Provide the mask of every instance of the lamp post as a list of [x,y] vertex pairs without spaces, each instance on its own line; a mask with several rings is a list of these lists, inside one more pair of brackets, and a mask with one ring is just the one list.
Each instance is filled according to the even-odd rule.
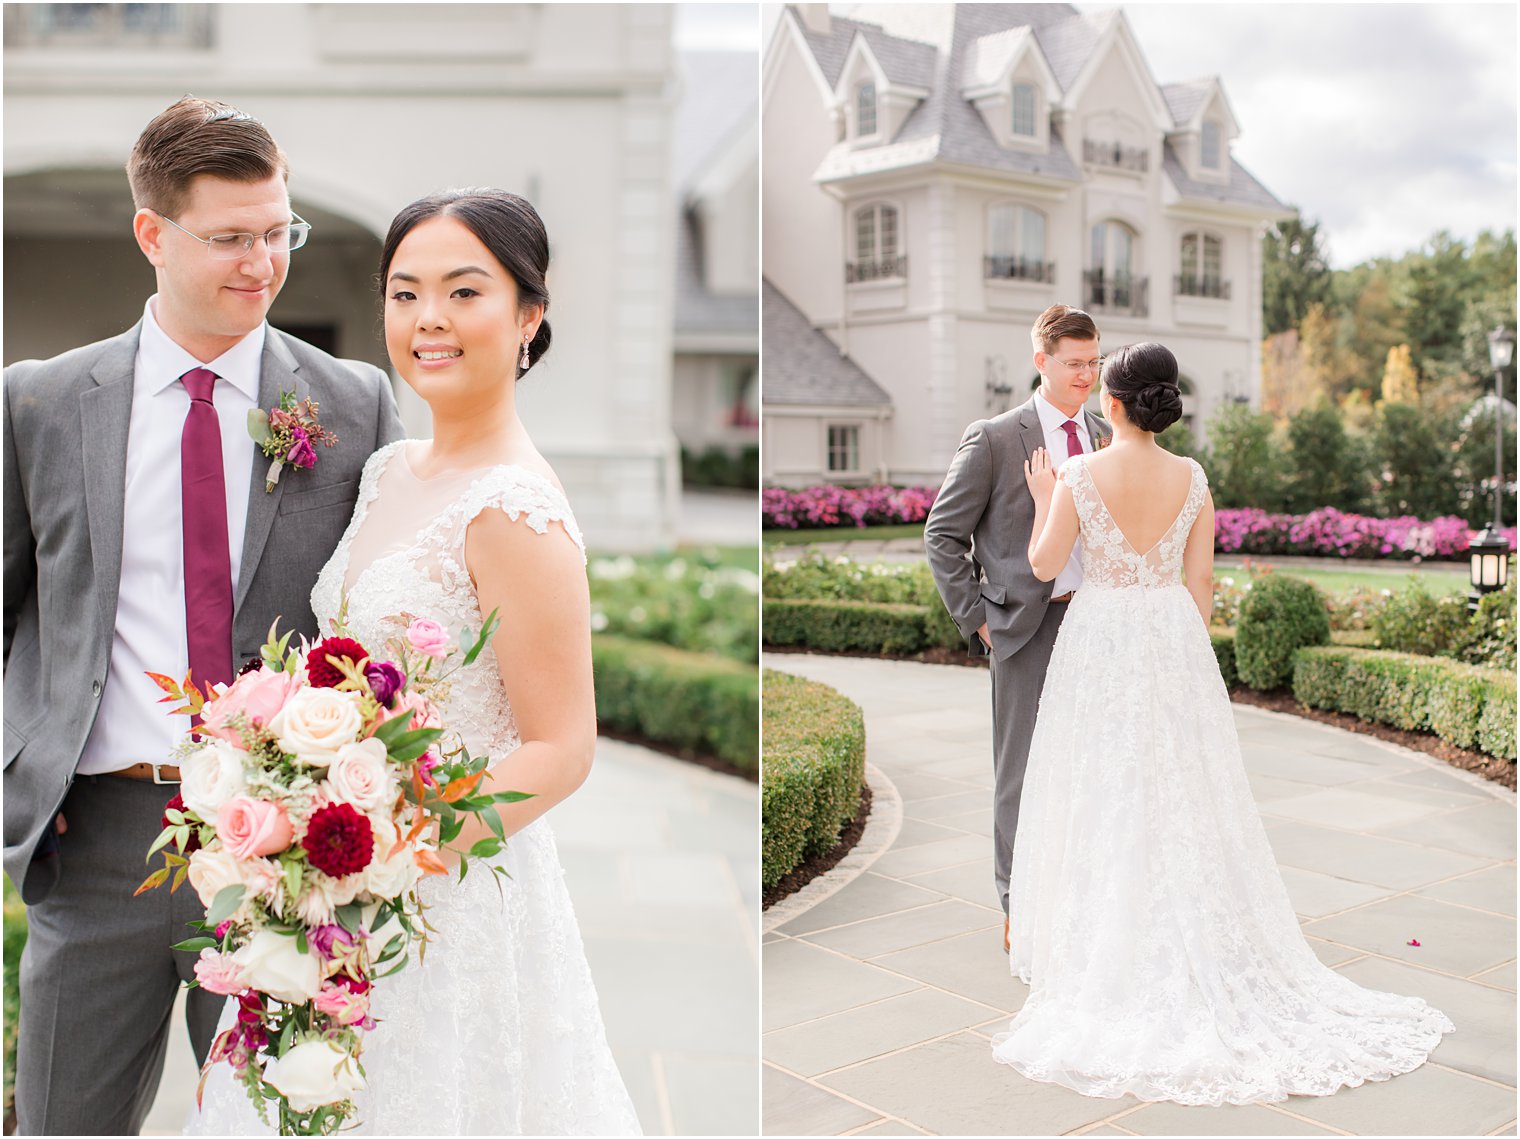
[[1502,373],[1513,361],[1515,345],[1515,332],[1501,325],[1488,335],[1491,362],[1495,377],[1495,480],[1492,523],[1469,543],[1471,592],[1469,596],[1469,609],[1475,611],[1483,595],[1501,588],[1506,584],[1508,563],[1508,543],[1501,534],[1502,518],[1501,511],[1504,482]]

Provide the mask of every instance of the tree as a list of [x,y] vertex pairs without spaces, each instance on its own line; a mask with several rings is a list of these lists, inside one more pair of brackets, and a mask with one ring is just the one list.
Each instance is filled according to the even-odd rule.
[[1156,435],[1156,442],[1170,453],[1194,458],[1203,463],[1204,453],[1190,428],[1184,420],[1180,420]]
[[1405,257],[1402,303],[1407,337],[1422,376],[1434,376],[1438,363],[1456,361],[1460,353],[1460,332],[1467,297],[1477,282],[1468,259],[1466,245],[1443,230],[1433,235],[1422,249]]
[[1298,326],[1312,304],[1325,302],[1329,296],[1331,273],[1320,240],[1318,222],[1305,223],[1297,213],[1292,217],[1281,221],[1267,231],[1263,238],[1263,313],[1265,334],[1279,333]]
[[1280,420],[1285,419],[1312,402],[1319,389],[1319,375],[1297,330],[1291,329],[1265,338],[1262,345],[1261,405],[1263,409]]
[[1372,436],[1374,467],[1378,481],[1378,505],[1385,517],[1410,514],[1425,519],[1457,513],[1461,503],[1456,488],[1452,441],[1456,435],[1456,426],[1448,416],[1434,414],[1429,408],[1413,404],[1386,402],[1378,406],[1374,418]]
[[1315,405],[1300,412],[1291,419],[1286,429],[1288,466],[1285,499],[1286,509],[1292,513],[1305,513],[1328,505],[1353,514],[1365,510],[1371,501],[1365,442],[1360,436],[1348,434],[1338,409],[1323,398]]
[[1387,403],[1415,404],[1419,402],[1419,391],[1416,373],[1412,363],[1409,345],[1398,345],[1388,350],[1382,381],[1382,400]]
[[1225,404],[1210,420],[1208,457],[1205,463],[1216,506],[1222,508],[1253,507],[1273,511],[1283,508],[1283,474],[1279,450],[1273,445],[1273,426],[1271,416],[1243,404]]
[[[1472,527],[1481,528],[1492,522],[1495,467],[1493,397],[1491,393],[1471,407],[1461,423],[1454,465],[1461,513]],[[1504,488],[1500,504],[1501,522],[1507,526],[1516,526],[1516,483],[1515,468],[1517,439],[1514,407],[1507,404],[1504,408],[1503,459]]]

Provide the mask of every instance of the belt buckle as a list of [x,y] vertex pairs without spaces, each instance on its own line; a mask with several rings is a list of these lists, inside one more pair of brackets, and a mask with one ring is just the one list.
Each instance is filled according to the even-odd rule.
[[162,769],[172,765],[156,763],[149,763],[153,776],[153,783],[161,785],[178,785],[183,781],[180,779],[166,779],[162,777]]

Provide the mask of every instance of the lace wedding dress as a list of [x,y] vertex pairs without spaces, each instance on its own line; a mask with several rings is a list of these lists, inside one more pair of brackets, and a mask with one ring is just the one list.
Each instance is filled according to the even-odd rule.
[[[456,875],[423,879],[417,886],[438,935],[428,946],[425,961],[376,982],[371,1010],[380,1025],[366,1036],[362,1057],[368,1087],[356,1097],[358,1134],[637,1135],[640,1125],[605,1039],[598,1002],[549,823],[542,816],[510,838],[496,861],[510,873],[507,879],[478,864],[461,883]],[[453,633],[484,624],[464,560],[465,528],[481,511],[496,507],[550,540],[583,542],[563,494],[542,475],[510,465],[423,481],[410,472],[402,440],[374,454],[364,469],[353,519],[312,592],[312,606],[325,636],[346,592],[348,631],[363,644],[377,647],[401,630],[387,619],[403,611],[435,620]],[[455,674],[442,714],[473,754],[490,753],[494,765],[520,744],[493,650],[488,645],[472,666]],[[268,1134],[227,1064],[219,1063],[206,1083],[202,1108],[186,1129],[193,1134]],[[231,1026],[236,1005],[229,1000],[220,1029]]]
[[1143,555],[1130,545],[1103,504],[1083,459],[1072,459],[1057,474],[1072,492],[1079,520],[1084,576],[1053,650],[1030,752],[1011,873],[1011,968],[1031,988],[1024,1007],[993,1043],[994,1057],[1032,1079],[1064,1085],[1086,1095],[1221,1105],[1319,1095],[1408,1072],[1421,1065],[1453,1023],[1422,1000],[1364,989],[1320,963],[1304,939],[1249,789],[1226,691],[1199,611],[1179,578],[1186,539],[1205,501],[1207,481],[1196,463],[1182,511],[1159,542]]

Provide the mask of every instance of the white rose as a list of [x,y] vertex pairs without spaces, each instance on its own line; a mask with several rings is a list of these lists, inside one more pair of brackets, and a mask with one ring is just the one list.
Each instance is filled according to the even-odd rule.
[[375,845],[373,859],[364,871],[365,887],[375,897],[385,899],[395,898],[411,887],[416,881],[420,873],[413,857],[413,850],[410,844],[405,845],[392,857],[388,857],[392,849],[402,836],[389,818],[370,816]]
[[247,754],[221,740],[208,744],[189,755],[181,765],[181,795],[186,806],[207,822],[214,822],[219,808],[228,801],[247,791],[246,772]]
[[[204,907],[209,909],[219,892],[229,886],[248,885],[243,864],[234,856],[227,851],[202,849],[191,854],[187,875],[189,883],[196,892]],[[247,891],[238,909],[232,916],[234,920],[243,920],[248,914],[252,891]]]
[[268,1063],[263,1074],[264,1080],[286,1096],[293,1110],[303,1112],[351,1098],[366,1085],[356,1065],[348,1055],[329,1041],[315,1040],[295,1045],[281,1057]]
[[395,798],[395,785],[388,770],[386,746],[372,737],[342,747],[329,768],[326,783],[330,796],[349,803],[361,811],[371,811],[386,805]]
[[240,977],[246,984],[286,1003],[297,1003],[312,999],[320,990],[322,981],[320,962],[315,951],[300,952],[295,939],[267,929],[255,932],[249,942],[230,955],[240,971]]
[[354,742],[363,725],[358,694],[329,688],[303,688],[295,693],[269,721],[268,728],[277,738],[281,748],[308,765],[326,767],[336,759],[342,747]]

